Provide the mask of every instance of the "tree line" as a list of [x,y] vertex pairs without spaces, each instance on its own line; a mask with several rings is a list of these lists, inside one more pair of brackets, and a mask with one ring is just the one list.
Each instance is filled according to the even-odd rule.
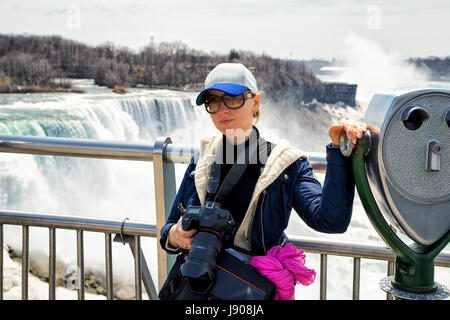
[[158,45],[150,44],[136,52],[124,47],[117,46],[110,42],[95,46],[92,46],[58,36],[16,35],[0,35],[0,86],[18,86],[22,85],[55,86],[55,79],[74,78],[93,78],[96,84],[112,88],[116,85],[135,87],[140,85],[156,88],[160,87],[187,90],[198,90],[202,88],[205,77],[213,67],[222,62],[240,62],[247,66],[255,75],[260,89],[268,96],[275,99],[289,93],[298,101],[309,101],[322,95],[324,91],[321,81],[305,68],[305,65],[271,57],[265,54],[257,54],[248,51],[230,50],[229,54],[208,53],[190,48],[180,41],[158,43]]
[[409,58],[408,62],[413,64],[420,69],[424,70],[431,78],[438,79],[450,80],[450,57],[441,58],[437,57],[430,57],[426,58]]

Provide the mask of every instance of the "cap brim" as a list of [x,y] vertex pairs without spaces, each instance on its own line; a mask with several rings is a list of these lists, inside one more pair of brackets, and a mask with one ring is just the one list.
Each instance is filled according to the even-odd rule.
[[220,83],[212,85],[208,88],[204,89],[197,97],[196,102],[196,104],[200,106],[204,103],[204,99],[207,92],[207,91],[212,90],[217,90],[222,91],[231,95],[238,95],[244,93],[244,92],[249,89],[247,87],[234,84],[230,83]]

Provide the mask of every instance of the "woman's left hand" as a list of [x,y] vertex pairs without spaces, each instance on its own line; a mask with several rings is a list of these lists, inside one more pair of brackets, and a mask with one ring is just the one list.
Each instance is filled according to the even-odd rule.
[[367,124],[354,121],[350,120],[342,120],[337,123],[332,125],[329,130],[329,135],[331,139],[332,143],[334,147],[339,147],[340,143],[340,135],[343,130],[345,130],[347,137],[351,139],[354,145],[355,143],[356,145],[357,139],[362,138],[363,133],[367,131]]

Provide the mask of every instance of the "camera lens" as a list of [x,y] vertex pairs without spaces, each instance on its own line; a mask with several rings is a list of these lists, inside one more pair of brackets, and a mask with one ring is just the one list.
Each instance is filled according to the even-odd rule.
[[181,267],[181,275],[186,278],[192,291],[200,293],[204,293],[209,289],[213,282],[215,266],[218,255],[222,247],[222,242],[215,234],[208,232],[200,231],[195,237],[185,263]]

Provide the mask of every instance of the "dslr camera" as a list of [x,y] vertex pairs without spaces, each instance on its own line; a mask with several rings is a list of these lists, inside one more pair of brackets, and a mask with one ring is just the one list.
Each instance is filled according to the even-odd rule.
[[213,282],[216,263],[217,258],[222,248],[223,243],[231,241],[235,227],[234,221],[229,211],[222,209],[219,202],[206,201],[204,206],[188,206],[183,215],[182,222],[182,227],[185,231],[193,229],[198,231],[195,236],[190,250],[185,261],[180,270],[183,277],[187,279],[188,284],[192,291],[200,293],[206,293],[209,289]]

